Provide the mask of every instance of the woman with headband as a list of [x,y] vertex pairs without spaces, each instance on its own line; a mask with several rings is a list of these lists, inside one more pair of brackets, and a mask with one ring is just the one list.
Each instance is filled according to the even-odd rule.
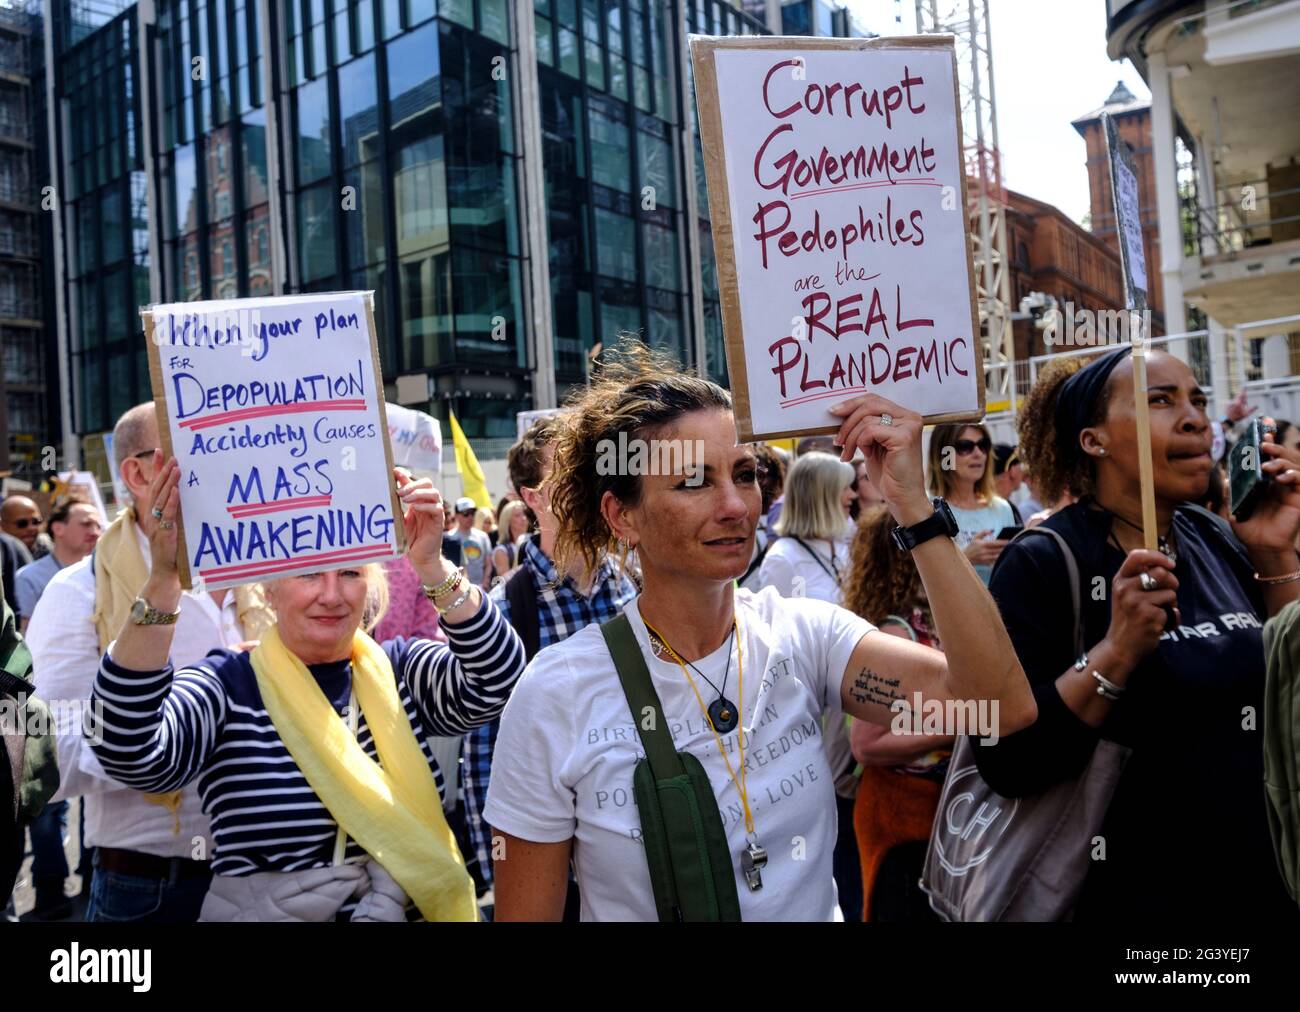
[[1295,917],[1277,870],[1266,821],[1261,732],[1264,698],[1263,622],[1300,594],[1300,562],[1294,546],[1300,523],[1300,453],[1265,441],[1261,468],[1275,479],[1272,495],[1246,522],[1229,524],[1190,503],[1203,498],[1213,466],[1206,395],[1183,360],[1156,350],[1147,358],[1148,395],[1158,551],[1144,550],[1133,370],[1128,347],[1102,355],[1080,369],[1078,360],[1057,360],[1041,374],[1019,419],[1020,446],[1047,502],[1069,493],[1080,499],[1043,522],[1063,536],[1078,562],[1085,653],[1075,657],[1074,614],[1065,561],[1052,538],[1031,536],[1009,544],[993,571],[990,587],[1035,692],[1039,715],[1033,726],[974,751],[981,773],[995,791],[1008,797],[1031,796],[1080,775],[1101,738],[1132,748],[1110,803],[1073,916],[1080,920],[1260,917],[1275,912]]

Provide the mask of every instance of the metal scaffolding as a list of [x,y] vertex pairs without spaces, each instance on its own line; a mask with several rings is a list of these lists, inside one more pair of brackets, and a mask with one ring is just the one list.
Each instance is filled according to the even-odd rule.
[[1006,220],[1007,199],[1001,171],[992,62],[991,35],[987,0],[916,0],[917,32],[925,34],[951,34],[955,39],[965,165],[976,286],[985,365],[987,413],[1015,412],[1014,346]]

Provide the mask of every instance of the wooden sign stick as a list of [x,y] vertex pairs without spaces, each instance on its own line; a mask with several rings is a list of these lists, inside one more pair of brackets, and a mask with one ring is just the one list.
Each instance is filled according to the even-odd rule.
[[1141,332],[1140,314],[1134,312],[1130,318],[1133,322],[1132,352],[1135,414],[1137,436],[1141,504],[1144,547],[1149,550],[1158,550],[1157,520],[1154,499],[1154,485],[1146,366],[1147,344],[1145,337]]

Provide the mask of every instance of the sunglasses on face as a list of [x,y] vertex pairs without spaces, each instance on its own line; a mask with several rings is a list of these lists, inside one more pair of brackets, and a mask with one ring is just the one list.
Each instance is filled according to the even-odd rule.
[[972,453],[977,448],[982,452],[987,455],[991,447],[991,441],[989,437],[985,436],[977,441],[966,439],[959,439],[952,444],[956,452],[960,456],[966,456]]
[[18,530],[24,530],[33,525],[38,526],[42,523],[42,518],[38,517],[34,518],[23,518],[15,520],[13,524]]

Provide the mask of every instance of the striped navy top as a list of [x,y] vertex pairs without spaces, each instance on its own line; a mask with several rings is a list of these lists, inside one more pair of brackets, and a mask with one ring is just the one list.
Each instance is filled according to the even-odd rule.
[[[212,819],[214,874],[238,876],[268,871],[293,871],[332,865],[338,825],[311,788],[274,727],[264,706],[248,654],[217,649],[193,667],[145,672],[125,670],[104,654],[91,697],[104,708],[101,735],[92,736],[91,747],[108,774],[129,787],[150,792],[176,791],[197,778],[203,809]],[[524,665],[523,648],[516,633],[487,598],[475,617],[458,624],[443,622],[449,645],[418,639],[383,643],[393,667],[401,703],[443,795],[445,781],[428,744],[428,737],[461,735],[499,715]],[[349,700],[351,685],[350,661],[308,666],[326,695],[341,716]],[[376,747],[362,711],[358,723],[358,742],[376,762]],[[346,859],[363,859],[366,853],[349,838]]]

